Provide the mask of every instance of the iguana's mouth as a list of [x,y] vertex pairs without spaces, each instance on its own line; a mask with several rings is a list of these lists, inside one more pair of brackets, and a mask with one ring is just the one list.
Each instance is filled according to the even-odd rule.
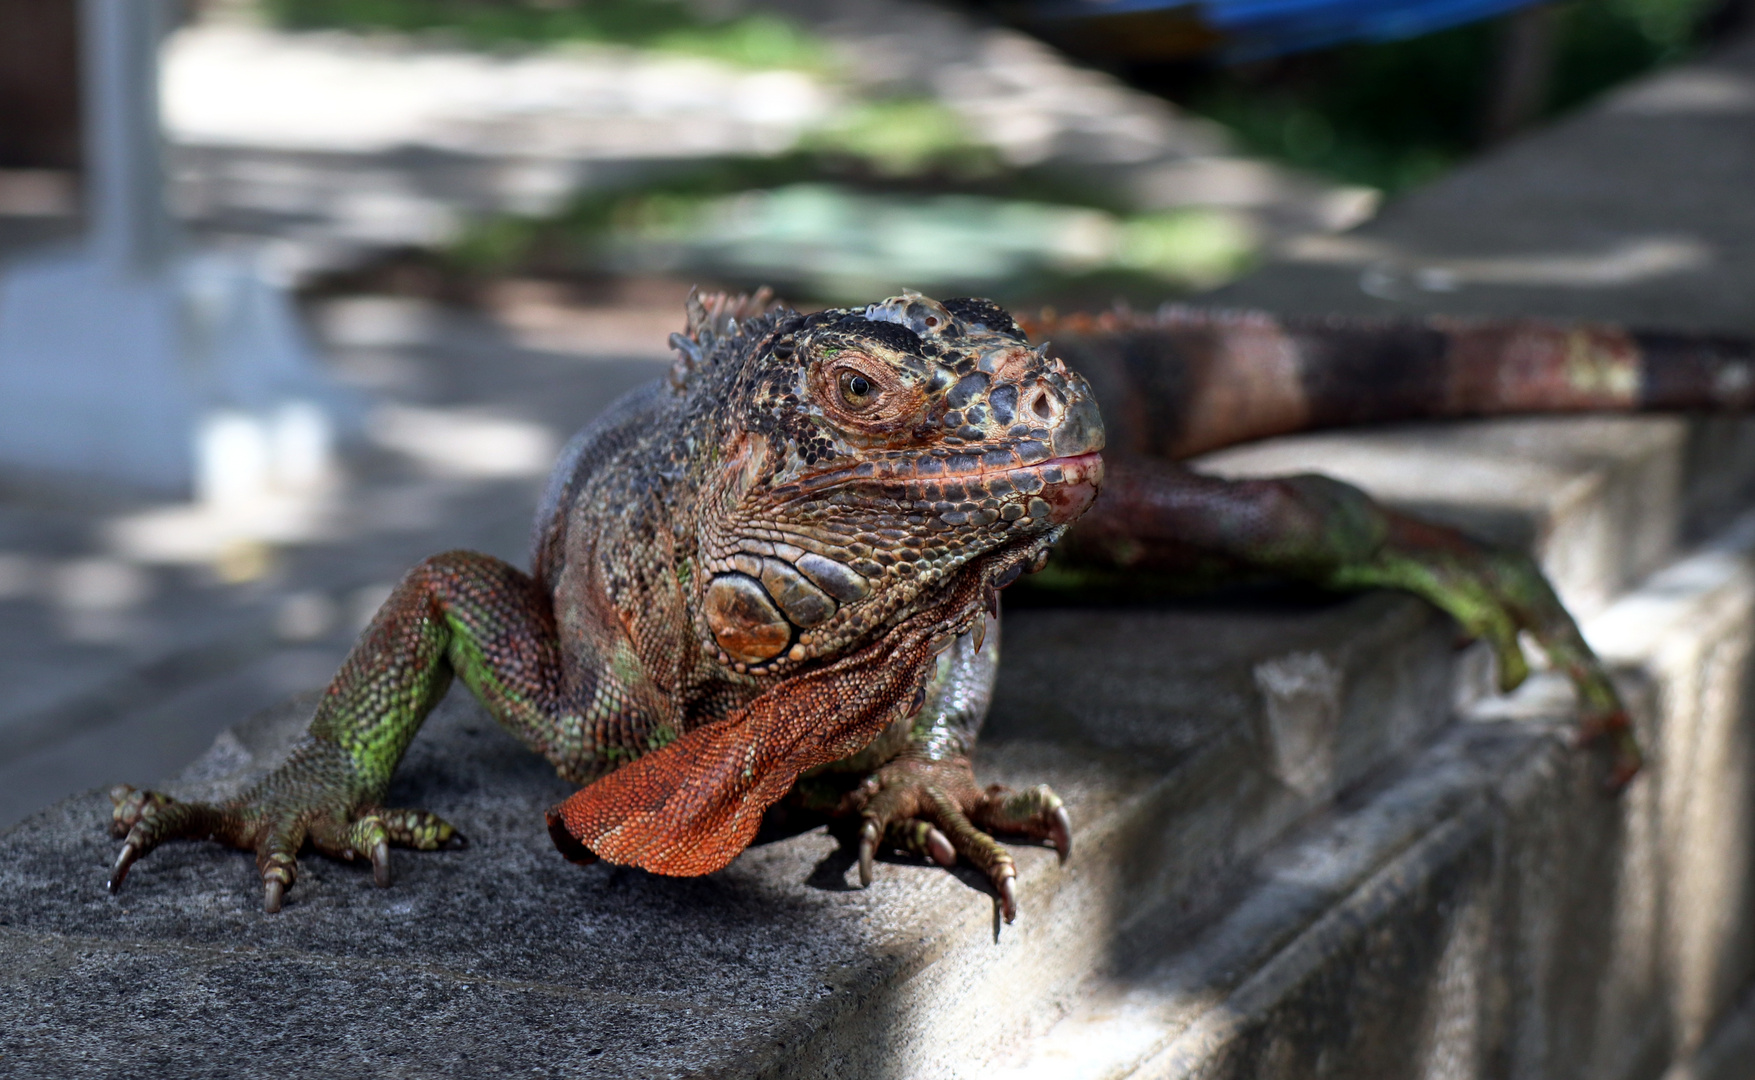
[[1009,448],[1001,461],[998,453],[957,455],[966,460],[968,468],[946,469],[942,458],[929,459],[932,464],[908,463],[906,473],[893,462],[870,463],[814,476],[790,491],[816,493],[845,485],[877,485],[892,497],[921,501],[971,501],[984,498],[1023,495],[1048,502],[1052,525],[1071,523],[1092,505],[1103,480],[1103,464],[1099,450],[1049,458],[1023,465]]
[[1040,495],[1050,506],[1050,520],[1057,525],[1069,524],[1090,508],[1099,492],[1104,472],[1100,452],[1093,451],[1077,455],[1053,458],[1039,464],[1006,471],[999,474],[1008,477],[1029,473],[1039,475],[1044,485]]
[[1103,479],[1103,463],[1098,450],[1079,454],[1055,457],[1029,464],[999,464],[967,470],[897,478],[896,483],[911,496],[920,500],[944,498],[971,501],[991,497],[1010,497],[1021,493],[1033,503],[1040,499],[1048,504],[1050,512],[1046,524],[1065,525],[1082,515],[1093,504]]

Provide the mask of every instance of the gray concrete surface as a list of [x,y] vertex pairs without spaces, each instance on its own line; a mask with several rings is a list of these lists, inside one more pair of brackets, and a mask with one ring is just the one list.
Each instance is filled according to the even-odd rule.
[[1755,206],[1747,197],[1749,176],[1755,171],[1755,41],[1746,38],[1708,57],[1629,85],[1555,125],[1538,129],[1385,207],[1372,221],[1340,236],[1307,238],[1262,270],[1212,295],[1213,302],[1301,313],[1415,314],[1428,312],[1608,320],[1631,325],[1755,332],[1750,282],[1755,280]]

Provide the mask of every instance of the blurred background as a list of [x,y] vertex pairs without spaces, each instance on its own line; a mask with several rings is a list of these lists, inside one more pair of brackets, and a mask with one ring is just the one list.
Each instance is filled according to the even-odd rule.
[[1145,306],[1196,296],[1313,237],[1349,229],[1394,197],[1646,70],[1680,60],[1749,25],[1755,0],[1209,0],[1196,4],[1138,0],[334,0],[0,0],[0,686],[0,829],[67,792],[117,780],[149,782],[176,770],[239,717],[325,680],[394,580],[425,554],[469,546],[521,563],[534,495],[560,442],[621,392],[663,371],[688,287],[772,285],[799,307],[875,298],[901,289],[991,296],[1014,308]]

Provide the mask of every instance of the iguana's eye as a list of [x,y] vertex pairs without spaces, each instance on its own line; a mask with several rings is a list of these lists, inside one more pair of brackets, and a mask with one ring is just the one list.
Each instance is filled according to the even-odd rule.
[[877,437],[918,422],[925,403],[923,387],[906,379],[890,362],[853,349],[841,348],[828,353],[808,370],[809,392],[823,411],[824,419],[857,438]]
[[869,407],[876,400],[877,394],[872,384],[865,376],[853,371],[844,370],[840,374],[838,385],[842,401],[848,409],[858,411]]

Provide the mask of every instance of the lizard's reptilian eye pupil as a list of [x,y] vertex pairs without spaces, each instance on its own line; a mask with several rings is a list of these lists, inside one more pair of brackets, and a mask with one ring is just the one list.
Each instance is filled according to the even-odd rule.
[[855,372],[843,372],[839,380],[841,396],[848,408],[861,409],[871,404],[875,396],[873,387],[867,378]]

